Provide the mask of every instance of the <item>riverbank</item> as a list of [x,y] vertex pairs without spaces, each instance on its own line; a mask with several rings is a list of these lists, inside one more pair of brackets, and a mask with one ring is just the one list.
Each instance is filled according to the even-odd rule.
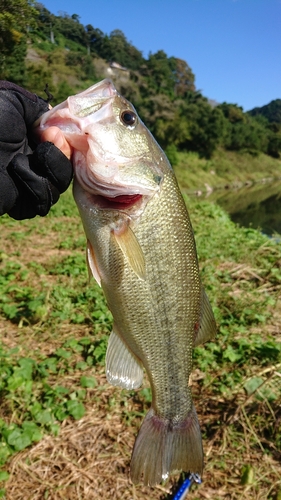
[[[1,217],[0,274],[0,363],[1,367],[0,434],[0,498],[11,500],[51,498],[55,500],[101,498],[108,500],[115,498],[142,500],[170,500],[180,474],[174,474],[168,482],[154,488],[132,485],[128,479],[131,453],[135,436],[150,405],[151,397],[146,379],[144,387],[137,391],[122,391],[109,385],[105,380],[104,363],[107,340],[112,327],[112,320],[99,287],[94,281],[88,282],[85,254],[85,236],[70,188],[52,209],[49,216],[25,221],[16,221],[6,216]],[[190,500],[223,499],[240,500],[247,497],[256,500],[280,498],[281,456],[281,392],[280,388],[281,366],[281,248],[256,230],[236,226],[219,206],[194,197],[185,197],[195,233],[202,280],[214,311],[218,327],[217,337],[194,351],[194,367],[190,381],[203,436],[205,468],[202,484],[189,494]]]
[[177,153],[177,162],[173,162],[173,167],[179,183],[183,191],[187,192],[206,192],[218,189],[233,188],[239,188],[261,182],[270,182],[281,178],[281,159],[275,159],[267,155],[262,154],[255,156],[248,153],[239,153],[222,150],[218,150],[210,160],[199,158],[198,153]]

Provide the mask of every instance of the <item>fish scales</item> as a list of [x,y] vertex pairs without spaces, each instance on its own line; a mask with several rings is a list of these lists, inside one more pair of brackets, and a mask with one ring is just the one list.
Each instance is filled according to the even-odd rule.
[[[153,197],[134,232],[140,244],[147,263],[146,280],[141,282],[125,260],[111,233],[110,226],[111,217],[108,213],[108,221],[104,221],[104,212],[100,213],[103,221],[99,230],[98,215],[89,218],[91,226],[86,228],[88,235],[94,234],[97,264],[103,271],[102,285],[110,309],[113,315],[116,328],[129,347],[142,362],[148,372],[155,398],[153,403],[159,415],[169,418],[178,418],[186,416],[192,405],[188,384],[192,363],[192,355],[195,324],[199,322],[200,306],[200,283],[192,229],[186,214],[186,209],[181,197],[177,196],[177,204],[175,205],[174,194],[177,189],[173,176],[167,174],[163,184],[160,196]],[[160,353],[168,360],[160,366],[156,361]],[[174,385],[182,387],[180,398],[174,391]],[[178,262],[177,268],[171,267],[171,262]],[[110,253],[106,254],[103,248],[110,248]],[[149,342],[152,333],[153,343]],[[161,224],[164,216],[166,223]],[[100,240],[100,251],[97,249]],[[193,294],[188,293],[193,288]]]
[[[203,469],[203,455],[200,428],[193,404],[189,381],[192,368],[192,352],[194,346],[211,338],[215,333],[215,323],[209,303],[200,281],[196,250],[192,228],[187,210],[168,160],[156,142],[137,116],[131,104],[118,94],[112,83],[105,81],[89,89],[98,100],[101,93],[103,101],[95,115],[93,128],[90,132],[93,155],[91,161],[78,154],[74,159],[75,176],[74,185],[74,196],[80,212],[88,242],[87,252],[89,267],[102,288],[114,319],[113,330],[110,337],[106,357],[106,373],[110,383],[129,389],[141,386],[144,366],[152,388],[152,401],[151,408],[145,418],[135,442],[131,463],[131,479],[136,483],[143,480],[144,484],[155,485],[176,469],[201,474]],[[124,127],[121,122],[122,117],[134,123]],[[108,164],[114,165],[117,154],[118,160],[108,175]],[[105,103],[107,112],[102,116],[102,107]],[[81,116],[82,100],[78,102]],[[72,141],[77,148],[77,136]],[[115,196],[107,197],[113,190]],[[54,112],[50,122],[54,123]],[[89,173],[85,173],[91,162]],[[87,116],[87,125],[91,118]],[[83,121],[79,126],[83,129]]]
[[[102,271],[102,286],[110,309],[113,315],[115,328],[128,347],[142,362],[148,374],[152,390],[152,406],[154,413],[173,427],[187,422],[194,417],[191,393],[188,385],[192,366],[192,355],[195,327],[199,320],[201,288],[192,229],[183,200],[179,193],[174,177],[167,168],[160,195],[153,198],[147,207],[134,231],[147,261],[146,280],[142,281],[138,278],[124,258],[112,235],[110,225],[112,217],[109,212],[105,221],[105,212],[100,212],[101,222],[98,215],[81,215],[83,220],[87,220],[86,233],[90,239],[94,234],[93,243],[98,266]],[[195,464],[194,471],[202,473],[202,456],[200,436],[195,425],[197,444],[196,455],[200,457]],[[169,464],[164,463],[157,476],[157,482],[168,473]],[[192,470],[193,455],[189,452],[186,456],[185,470]],[[134,462],[132,462],[132,475],[137,483],[140,479],[141,472],[134,473]],[[154,479],[148,475],[146,482],[154,485]],[[79,208],[82,214],[84,203]],[[86,212],[89,204],[85,203]],[[177,266],[170,265],[177,261]],[[148,432],[148,440],[152,439]],[[151,447],[149,440],[147,446]],[[164,217],[166,222],[162,223]]]

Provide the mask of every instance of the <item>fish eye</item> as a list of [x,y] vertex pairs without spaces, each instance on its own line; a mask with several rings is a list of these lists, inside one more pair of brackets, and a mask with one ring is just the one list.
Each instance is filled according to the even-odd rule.
[[137,118],[136,114],[132,111],[128,110],[124,111],[123,111],[120,118],[124,125],[128,126],[132,126],[135,125]]

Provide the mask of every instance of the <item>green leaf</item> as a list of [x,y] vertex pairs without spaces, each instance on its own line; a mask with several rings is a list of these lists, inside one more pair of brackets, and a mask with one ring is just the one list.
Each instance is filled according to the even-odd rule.
[[75,365],[75,369],[83,371],[84,370],[88,369],[88,365],[85,361],[81,361],[79,362]]
[[150,403],[151,403],[152,399],[151,389],[149,388],[145,388],[141,390],[140,393],[143,397],[144,398],[145,402]]
[[224,360],[225,359],[227,359],[233,363],[241,359],[241,354],[234,350],[232,346],[230,344],[224,352],[223,355]]
[[55,357],[50,357],[39,364],[39,369],[43,371],[43,376],[46,376],[46,371],[44,370],[47,370],[53,373],[56,373],[57,371],[58,359]]
[[85,415],[85,409],[84,405],[80,402],[76,400],[71,400],[66,403],[66,405],[70,415],[75,419],[77,420],[81,418]]
[[250,485],[254,483],[254,469],[249,465],[245,465],[242,470],[241,480],[241,484],[244,485]]
[[2,442],[0,440],[0,465],[4,465],[10,456],[12,452],[11,453],[11,448],[6,444],[8,443]]
[[39,427],[34,422],[30,421],[24,421],[22,425],[22,427],[25,433],[29,436],[33,443],[35,441],[40,441],[43,435]]
[[23,432],[18,428],[17,428],[9,433],[8,432],[7,440],[8,444],[13,447],[16,451],[20,451],[29,446],[32,442],[28,434],[28,433]]
[[51,412],[48,410],[41,410],[43,411],[39,411],[34,415],[35,421],[43,425],[45,425],[50,423],[54,420],[53,419]]
[[14,305],[5,304],[1,306],[4,313],[8,319],[13,319],[17,316],[18,312],[18,308]]
[[8,472],[4,471],[0,471],[0,482],[3,481],[7,481],[5,480],[9,479],[10,475]]
[[95,378],[91,376],[82,376],[80,379],[80,383],[82,387],[87,388],[93,388],[97,386],[97,382]]
[[65,350],[65,349],[60,348],[56,350],[55,354],[59,357],[63,358],[64,359],[69,359],[71,357],[71,353],[70,352]]
[[59,421],[63,421],[68,416],[68,412],[66,410],[62,405],[55,410],[55,416]]
[[256,391],[256,389],[265,381],[260,377],[252,377],[249,381],[248,379],[244,385],[244,387],[248,395],[250,395]]
[[60,431],[60,427],[59,424],[51,424],[49,428],[51,433],[52,433],[56,436],[58,436]]
[[17,390],[18,388],[23,387],[24,387],[25,383],[25,379],[19,375],[13,374],[7,381],[7,387],[8,391],[12,392]]
[[23,374],[21,375],[27,379],[25,380],[30,380],[32,377],[32,373],[34,368],[36,364],[34,360],[30,358],[23,358],[19,360],[19,365],[21,368],[20,373]]
[[54,389],[54,393],[57,395],[64,395],[69,393],[69,389],[63,386],[56,386]]
[[84,337],[79,340],[79,344],[81,344],[83,346],[89,345],[93,342],[92,341],[91,339],[87,337]]

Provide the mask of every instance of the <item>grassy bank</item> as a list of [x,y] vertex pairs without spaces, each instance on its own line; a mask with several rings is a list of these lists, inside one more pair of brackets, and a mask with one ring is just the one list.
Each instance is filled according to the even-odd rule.
[[[124,391],[108,386],[104,374],[104,360],[107,338],[113,323],[99,288],[93,281],[88,282],[85,260],[85,239],[75,205],[69,190],[46,218],[17,222],[5,217],[1,218],[0,273],[0,392],[0,465],[1,495],[8,500],[75,499],[168,499],[179,475],[157,488],[134,487],[128,480],[130,457],[135,435],[150,403],[150,393],[147,382],[139,391]],[[233,499],[278,500],[281,494],[281,302],[281,248],[256,231],[236,227],[222,210],[214,205],[187,199],[196,238],[202,278],[214,310],[218,325],[217,339],[195,350],[192,390],[202,430],[206,465],[203,484],[188,495],[190,499]]]
[[215,189],[227,187],[241,187],[246,184],[258,182],[264,180],[277,179],[281,179],[281,160],[274,159],[267,155],[261,154],[257,156],[253,156],[248,153],[239,153],[222,150],[219,150],[214,153],[213,159],[208,160],[200,158],[197,153],[177,153],[177,163],[174,167],[175,172],[182,188],[187,191],[201,190],[204,191],[210,187]]

